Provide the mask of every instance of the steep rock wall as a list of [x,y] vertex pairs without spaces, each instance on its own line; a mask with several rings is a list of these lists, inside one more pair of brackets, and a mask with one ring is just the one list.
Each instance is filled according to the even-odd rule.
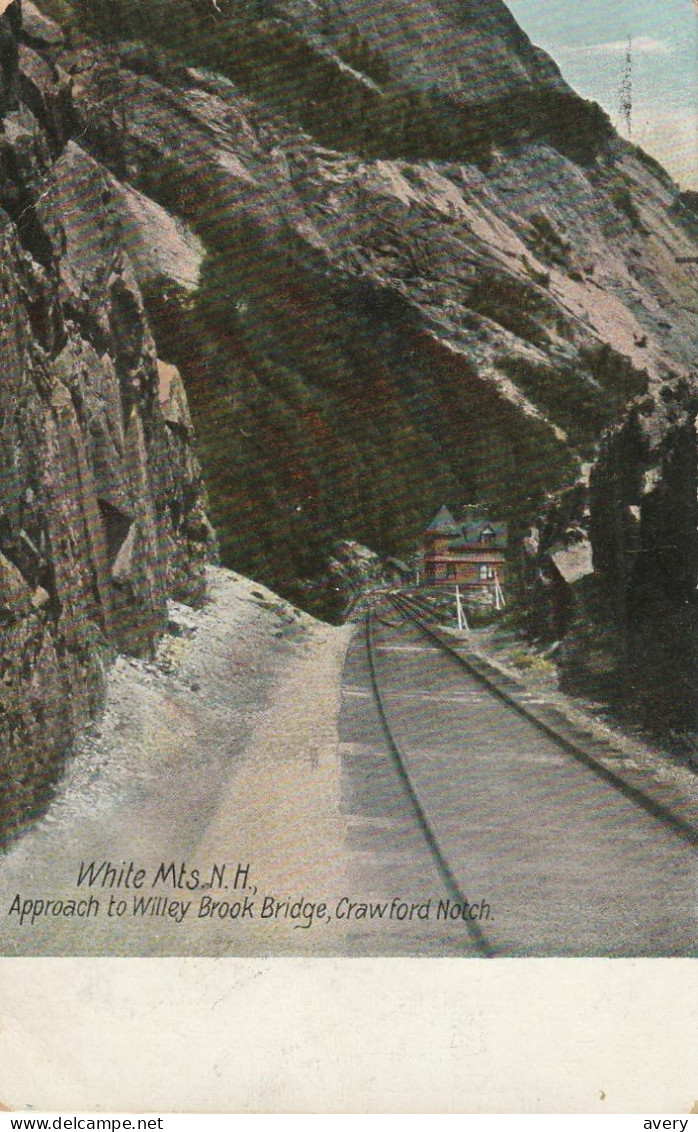
[[576,485],[551,501],[528,542],[527,605],[531,635],[549,641],[562,640],[555,654],[565,684],[570,690],[609,702],[621,715],[654,731],[681,756],[695,759],[695,734],[698,729],[698,696],[695,677],[698,660],[698,474],[697,397],[694,384],[681,381],[661,386],[656,400],[646,398],[631,407],[622,422],[604,437],[597,459]]
[[0,732],[0,835],[10,835],[40,805],[77,733],[101,700],[106,662],[115,649],[147,654],[164,625],[167,593],[202,597],[202,562],[212,544],[182,386],[177,372],[159,364],[136,280],[123,244],[106,172],[69,137],[70,84],[50,58],[47,34],[61,40],[58,28],[32,20],[32,46],[21,42],[17,0],[0,19],[3,121],[0,136]]
[[[437,87],[452,93],[462,93],[469,103],[480,103],[499,98],[515,96],[537,84],[543,84],[557,91],[568,89],[551,59],[532,45],[502,0],[420,0],[407,4],[399,0],[381,0],[380,4],[346,0],[265,0],[265,14],[285,16],[303,32],[346,52],[353,42],[363,41],[387,60],[392,78],[423,88]],[[493,75],[492,82],[482,82],[482,76]]]
[[194,300],[164,268],[144,280],[163,351],[184,370],[204,454],[225,561],[303,602],[331,552],[333,538],[353,538],[384,554],[409,555],[429,513],[443,501],[485,499],[510,522],[515,540],[550,491],[574,480],[582,463],[593,460],[603,429],[620,419],[629,400],[688,374],[695,359],[696,290],[689,263],[693,240],[677,218],[678,191],[658,167],[618,139],[608,138],[599,157],[582,165],[541,139],[515,137],[484,169],[470,161],[373,160],[324,147],[223,77],[131,45],[78,44],[61,57],[72,73],[77,130],[94,155],[110,165],[115,179],[128,181],[194,226],[208,251]]

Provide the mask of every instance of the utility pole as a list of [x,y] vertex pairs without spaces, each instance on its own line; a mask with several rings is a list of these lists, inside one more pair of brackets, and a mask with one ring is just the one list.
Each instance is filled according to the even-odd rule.
[[455,593],[456,599],[456,606],[458,630],[462,632],[464,629],[468,634],[470,631],[466,616],[462,604],[459,587],[457,584],[456,587]]
[[632,136],[632,106],[633,90],[632,67],[632,37],[629,37],[626,49],[625,60],[625,66],[620,85],[620,111],[626,125],[628,136]]
[[494,572],[495,594],[495,607],[498,612],[506,607],[506,603],[502,589],[499,581],[497,572],[495,568]]

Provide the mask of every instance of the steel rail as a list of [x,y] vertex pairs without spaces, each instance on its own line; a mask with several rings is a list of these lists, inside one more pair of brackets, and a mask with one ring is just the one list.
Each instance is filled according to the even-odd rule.
[[412,599],[403,594],[389,596],[392,605],[470,673],[477,681],[514,711],[526,719],[541,732],[558,744],[577,761],[586,767],[693,847],[698,846],[698,830],[687,821],[673,813],[667,806],[648,795],[599,761],[581,746],[541,719],[525,705],[509,694],[445,640],[414,611]]
[[[449,893],[459,904],[469,903],[445,858],[414,788],[403,758],[391,729],[383,697],[377,675],[374,652],[373,625],[373,614],[369,605],[366,612],[366,643],[371,683],[381,722],[398,774],[406,789],[417,817],[418,823],[434,857],[440,877]],[[494,957],[495,951],[485,935],[475,921],[466,918],[464,922],[474,944],[481,956],[489,958]]]

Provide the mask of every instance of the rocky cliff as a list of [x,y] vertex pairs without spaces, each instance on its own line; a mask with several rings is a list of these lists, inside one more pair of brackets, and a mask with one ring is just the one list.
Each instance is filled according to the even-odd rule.
[[408,5],[396,0],[382,0],[379,4],[342,0],[266,0],[258,6],[260,16],[283,18],[318,47],[356,64],[358,72],[368,62],[368,78],[378,56],[385,60],[384,76],[421,89],[436,88],[459,95],[470,104],[481,104],[496,98],[515,96],[543,87],[561,92],[568,90],[552,60],[529,41],[502,0],[424,0]]
[[13,831],[41,801],[74,737],[100,701],[106,664],[114,650],[146,654],[164,626],[167,594],[201,595],[203,562],[212,537],[205,515],[202,483],[191,445],[192,428],[178,371],[159,361],[119,218],[120,199],[106,170],[74,141],[69,79],[51,59],[63,40],[57,27],[43,20],[30,3],[25,5],[25,30],[16,0],[0,19],[3,118],[0,139],[0,600],[0,780],[3,834]]
[[621,423],[604,435],[597,460],[577,484],[549,501],[525,544],[528,552],[524,605],[532,634],[548,642],[561,641],[556,657],[565,685],[574,692],[609,702],[630,724],[641,723],[680,756],[695,763],[698,708],[695,675],[698,662],[698,611],[696,605],[696,580],[698,576],[698,475],[696,442],[698,399],[693,383],[682,381],[661,386],[658,401],[648,397],[630,408]]
[[[618,422],[632,398],[646,397],[645,414],[690,373],[695,361],[695,242],[677,188],[651,158],[616,138],[602,114],[567,89],[552,64],[529,44],[500,3],[411,5],[328,3],[311,7],[294,3],[225,7],[215,20],[208,5],[180,3],[183,30],[158,21],[168,4],[154,1],[142,20],[124,0],[97,23],[103,45],[81,39],[77,28],[60,64],[71,73],[75,132],[129,193],[124,202],[138,228],[133,201],[154,198],[189,225],[208,250],[193,301],[151,250],[162,241],[140,225],[152,264],[142,280],[162,351],[184,371],[201,443],[225,560],[300,599],[338,537],[355,538],[385,554],[409,553],[426,515],[444,500],[487,500],[522,534],[550,491],[575,481],[596,455],[602,431]],[[421,20],[444,36],[443,58],[457,40],[460,71],[449,85],[410,63]],[[441,58],[430,36],[419,65]],[[232,78],[185,63],[212,61]],[[357,133],[356,116],[373,128]],[[333,149],[316,140],[331,135]]]

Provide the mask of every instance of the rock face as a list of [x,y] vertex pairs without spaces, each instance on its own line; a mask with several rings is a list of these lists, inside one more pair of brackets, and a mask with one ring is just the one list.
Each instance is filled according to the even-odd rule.
[[316,582],[315,587],[322,592],[323,602],[329,613],[345,619],[352,613],[362,596],[379,587],[402,584],[414,578],[414,572],[404,563],[392,558],[382,559],[376,553],[352,540],[338,540],[333,544],[327,566],[327,575]]
[[[84,144],[114,175],[188,221],[208,248],[195,301],[183,297],[170,268],[151,267],[144,286],[163,354],[184,373],[211,489],[224,560],[302,602],[320,591],[336,538],[355,540],[385,556],[409,557],[428,517],[441,503],[483,502],[509,522],[514,547],[546,506],[526,571],[533,629],[559,635],[581,620],[609,631],[608,602],[622,622],[594,653],[600,673],[614,680],[643,601],[657,611],[651,585],[634,583],[660,534],[653,499],[664,498],[671,437],[689,436],[673,416],[688,413],[696,378],[696,226],[691,204],[653,160],[616,137],[601,112],[573,95],[550,60],[526,39],[500,0],[415,0],[408,5],[392,0],[262,0],[242,7],[222,0],[217,21],[195,15],[208,5],[181,3],[187,36],[176,38],[152,0],[146,25],[122,2],[119,22],[101,20],[108,47],[77,41],[60,58],[72,77],[76,127]],[[694,562],[695,526],[686,503],[674,541],[683,562]],[[608,486],[621,491],[622,537],[608,519]],[[622,478],[613,470],[616,451],[635,471]],[[612,440],[640,430],[643,445]],[[695,476],[686,463],[688,491],[695,498]],[[620,574],[628,581],[628,595],[613,588]],[[632,476],[650,476],[640,492]]]
[[22,21],[21,0],[14,0],[10,4],[3,4],[0,19],[0,112],[17,109],[19,104],[20,90],[18,59],[19,44],[18,42]]
[[11,834],[41,801],[75,735],[100,701],[106,663],[115,648],[141,655],[150,651],[164,623],[167,593],[201,597],[203,564],[212,540],[181,382],[175,371],[161,384],[155,347],[134,273],[124,246],[114,194],[107,171],[68,137],[71,127],[69,82],[48,53],[63,41],[59,30],[27,4],[27,37],[20,42],[19,9],[15,1],[0,20],[4,111],[0,141],[0,654],[0,781],[3,835]]
[[[469,103],[481,103],[497,98],[518,95],[524,90],[543,85],[560,91],[567,89],[553,61],[532,45],[502,0],[421,0],[407,5],[399,0],[383,0],[379,3],[357,3],[353,0],[272,0],[265,5],[267,16],[283,16],[318,43],[324,42],[340,52],[350,50],[352,42],[365,41],[369,49],[382,54],[388,62],[391,77],[419,88],[435,87],[451,92],[464,93]],[[490,82],[483,82],[483,75],[492,77]]]
[[[679,192],[657,165],[612,135],[607,125],[590,126],[583,156],[550,137],[545,121],[494,143],[487,163],[475,163],[466,143],[461,160],[407,160],[330,150],[220,75],[176,63],[153,49],[118,44],[75,47],[60,58],[72,75],[75,124],[84,143],[114,173],[189,222],[209,249],[196,302],[180,302],[174,274],[158,267],[146,289],[162,352],[183,370],[203,451],[225,562],[301,599],[297,583],[324,569],[334,537],[353,538],[383,555],[409,556],[427,515],[444,501],[485,500],[512,525],[514,539],[522,533],[549,492],[575,481],[581,464],[594,458],[603,429],[616,423],[634,396],[658,397],[660,388],[688,378],[695,361],[696,290],[692,265],[693,236],[681,222]],[[503,5],[481,4],[469,25],[462,5],[425,5],[436,19],[461,19],[478,68],[486,23],[506,54],[489,67],[493,84],[515,80],[539,95],[564,88],[553,67],[515,31]],[[334,4],[338,42],[353,19],[363,36],[381,19],[397,20],[396,7],[385,4]],[[310,6],[286,5],[292,27],[307,15],[313,44]],[[257,35],[280,29],[277,21],[256,23]],[[416,33],[412,13],[403,20]]]
[[611,702],[623,713],[668,740],[679,754],[694,758],[698,699],[695,676],[698,659],[698,613],[696,605],[696,580],[698,576],[698,525],[697,394],[687,381],[661,387],[658,402],[647,399],[630,409],[623,422],[604,437],[598,458],[586,477],[550,503],[529,546],[528,602],[532,633],[545,639],[563,638],[556,655],[564,680],[572,690]]

